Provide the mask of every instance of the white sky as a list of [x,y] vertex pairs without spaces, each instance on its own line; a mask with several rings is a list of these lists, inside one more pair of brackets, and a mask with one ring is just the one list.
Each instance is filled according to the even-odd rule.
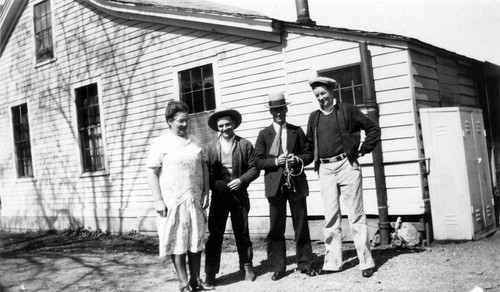
[[[317,24],[335,27],[393,34],[414,38],[426,43],[469,57],[482,61],[487,61],[500,65],[500,0],[308,0],[310,16]],[[273,18],[289,21],[297,21],[295,0],[209,0],[215,2],[222,3],[259,12]]]
[[[319,25],[400,35],[417,39],[435,46],[482,61],[492,62],[500,66],[500,0],[308,0],[310,17]],[[297,20],[295,0],[209,0],[259,12],[273,18],[289,21]],[[0,0],[1,5],[5,0]]]

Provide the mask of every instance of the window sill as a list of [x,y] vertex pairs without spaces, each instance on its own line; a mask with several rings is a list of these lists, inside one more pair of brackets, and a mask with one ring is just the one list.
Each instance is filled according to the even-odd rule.
[[80,178],[93,177],[105,176],[109,176],[111,174],[107,171],[98,171],[94,172],[86,172],[81,174],[80,177]]
[[24,183],[35,182],[38,180],[34,177],[25,177],[23,178],[16,178],[16,183]]
[[215,112],[215,109],[211,109],[213,110],[201,111],[203,112],[190,113],[189,115],[192,117],[204,117],[210,115]]
[[39,63],[35,63],[35,68],[36,68],[52,63],[57,61],[57,58],[55,57],[49,60],[46,60]]

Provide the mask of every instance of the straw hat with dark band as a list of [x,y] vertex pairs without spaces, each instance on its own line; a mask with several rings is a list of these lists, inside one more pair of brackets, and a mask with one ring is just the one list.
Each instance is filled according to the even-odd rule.
[[268,105],[265,105],[265,107],[272,108],[274,108],[286,106],[292,102],[287,102],[285,99],[284,93],[282,92],[274,92],[269,94],[269,100]]

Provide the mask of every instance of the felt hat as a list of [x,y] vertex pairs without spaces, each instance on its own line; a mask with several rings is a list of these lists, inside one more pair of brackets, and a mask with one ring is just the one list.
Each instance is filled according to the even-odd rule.
[[286,106],[292,102],[287,102],[285,99],[284,93],[282,92],[273,92],[269,94],[269,100],[268,105],[264,105],[269,108],[274,108]]
[[337,81],[331,78],[327,77],[323,77],[319,76],[320,77],[316,77],[310,80],[309,79],[309,84],[312,88],[314,84],[316,84],[325,85],[333,89],[337,88]]
[[215,131],[218,131],[217,123],[218,119],[222,117],[227,116],[231,117],[234,122],[234,129],[235,129],[240,126],[241,122],[242,122],[242,118],[241,114],[237,111],[233,109],[225,108],[220,108],[222,109],[217,109],[214,113],[209,116],[208,120],[208,124],[211,129]]

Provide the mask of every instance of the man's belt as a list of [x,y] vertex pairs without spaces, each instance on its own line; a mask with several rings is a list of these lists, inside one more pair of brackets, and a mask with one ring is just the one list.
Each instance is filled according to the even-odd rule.
[[328,158],[321,158],[319,159],[321,163],[330,163],[337,162],[347,157],[346,153],[343,153],[336,156]]

